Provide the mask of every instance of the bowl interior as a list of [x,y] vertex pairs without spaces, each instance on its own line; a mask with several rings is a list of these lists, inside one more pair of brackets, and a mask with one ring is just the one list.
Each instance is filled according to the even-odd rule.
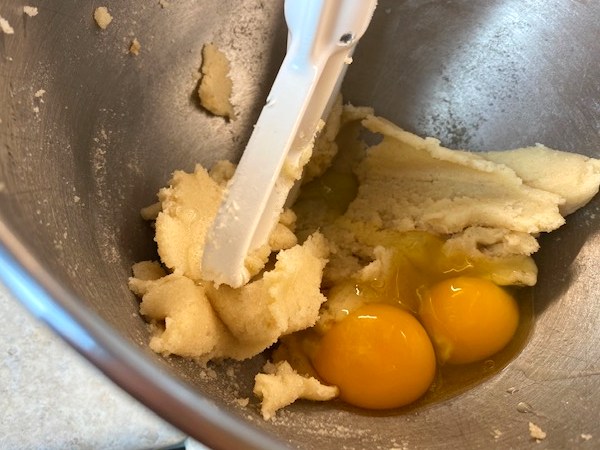
[[[147,349],[148,332],[126,283],[132,262],[156,257],[152,229],[139,217],[139,209],[155,201],[156,192],[169,181],[171,171],[239,157],[284,55],[286,31],[281,2],[218,0],[178,0],[163,8],[157,3],[122,1],[108,6],[115,21],[103,32],[93,23],[94,2],[46,0],[37,17],[27,17],[11,0],[0,0],[0,11],[15,27],[15,35],[0,34],[0,220],[55,280],[75,293],[81,303],[110,325],[111,330],[155,362],[155,371],[167,370],[228,412],[294,446],[307,448],[478,447],[501,441],[505,447],[529,442],[528,421],[539,422],[554,447],[566,447],[581,441],[580,434],[600,434],[597,418],[600,401],[600,312],[600,282],[595,268],[600,257],[600,199],[569,218],[566,226],[541,240],[542,250],[535,256],[541,272],[535,292],[536,324],[528,345],[507,368],[483,384],[441,403],[397,413],[372,414],[335,404],[295,404],[269,423],[261,420],[254,400],[244,409],[234,400],[251,396],[253,376],[264,360],[260,356],[247,363],[218,363],[206,369],[177,358],[162,359]],[[376,113],[417,134],[435,136],[452,149],[497,150],[542,143],[550,147],[600,157],[600,32],[598,3],[549,0],[471,2],[466,0],[395,1],[380,0],[372,25],[358,47],[343,87],[344,98],[353,104],[374,106]],[[237,120],[229,122],[202,112],[195,97],[203,44],[214,41],[231,59]],[[143,46],[139,57],[128,54],[129,44],[135,36]],[[519,401],[530,404],[536,415],[517,412]]]

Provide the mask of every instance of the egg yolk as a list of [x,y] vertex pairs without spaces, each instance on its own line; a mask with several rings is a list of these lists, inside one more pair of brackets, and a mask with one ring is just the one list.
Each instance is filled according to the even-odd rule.
[[312,359],[313,364],[320,377],[327,383],[338,386],[340,390],[340,398],[350,404],[369,409],[385,409],[399,407],[415,401],[426,392],[434,379],[436,368],[436,359],[432,344],[424,328],[414,316],[407,311],[393,305],[380,303],[371,303],[359,307],[342,320],[334,324],[324,335]]
[[435,346],[440,363],[463,364],[482,360],[491,356],[506,346],[516,332],[519,320],[518,306],[514,298],[503,289],[490,281],[480,278],[462,276],[445,280],[436,284],[423,295],[420,311],[420,318]]

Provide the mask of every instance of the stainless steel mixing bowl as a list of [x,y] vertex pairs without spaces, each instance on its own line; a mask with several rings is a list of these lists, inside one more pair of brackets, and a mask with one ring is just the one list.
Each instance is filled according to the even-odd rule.
[[[35,315],[47,323],[123,388],[184,431],[215,448],[275,448],[279,445],[307,448],[480,448],[496,445],[502,448],[535,445],[528,432],[529,420],[548,432],[539,449],[597,445],[600,438],[600,234],[600,198],[569,218],[567,226],[541,240],[539,285],[535,289],[536,324],[529,343],[508,367],[488,381],[447,401],[401,413],[373,414],[337,405],[297,403],[271,423],[260,420],[254,400],[243,410],[232,399],[251,395],[252,375],[263,362],[259,356],[245,366],[233,365],[234,381],[226,363],[213,368],[223,376],[213,380],[189,361],[161,358],[147,349],[148,333],[126,284],[132,262],[155,257],[151,228],[139,218],[139,208],[151,203],[174,169],[191,169],[197,161],[208,165],[219,158],[238,158],[284,53],[286,33],[280,0],[175,0],[163,9],[157,1],[106,1],[115,20],[102,32],[91,19],[97,3],[86,0],[47,0],[37,3],[39,16],[27,17],[18,1],[0,0],[0,14],[12,24],[15,34],[0,34],[0,275]],[[436,136],[451,147],[477,150],[507,148],[538,143],[600,158],[600,3],[587,0],[402,0],[381,0],[370,29],[359,45],[343,89],[349,102],[374,106],[378,113],[419,134]],[[231,58],[238,118],[230,123],[201,112],[194,96],[203,43],[215,41]],[[126,53],[133,36],[143,47],[138,57]]]

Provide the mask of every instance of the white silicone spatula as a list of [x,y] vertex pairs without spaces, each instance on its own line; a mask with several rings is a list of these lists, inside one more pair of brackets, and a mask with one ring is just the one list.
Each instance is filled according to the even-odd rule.
[[307,154],[306,150],[311,144],[320,122],[338,91],[346,67],[356,44],[368,28],[377,0],[286,0],[284,10],[289,32],[287,53],[256,125],[234,175],[226,191],[216,218],[208,234],[203,256],[202,267],[203,278],[238,288],[249,280],[250,274],[244,265],[248,254],[265,244],[276,224],[290,190],[298,177]]

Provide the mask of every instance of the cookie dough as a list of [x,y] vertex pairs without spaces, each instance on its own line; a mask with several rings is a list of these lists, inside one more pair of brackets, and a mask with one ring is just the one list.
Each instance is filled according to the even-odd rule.
[[103,30],[107,28],[110,23],[112,22],[113,18],[106,6],[101,6],[96,8],[94,12],[94,19],[99,28]]
[[200,278],[203,245],[207,230],[216,214],[226,181],[233,172],[233,165],[224,162],[216,165],[210,174],[199,165],[192,174],[175,171],[170,186],[159,191],[159,203],[143,210],[143,216],[152,219],[155,212],[156,241],[162,264],[148,261],[135,264],[129,283],[130,289],[142,298],[140,312],[150,322],[153,335],[149,346],[155,351],[166,355],[175,354],[205,361],[215,358],[231,358],[241,360],[254,356],[273,344],[280,336],[312,326],[316,323],[320,306],[326,300],[320,289],[323,271],[329,252],[329,246],[321,234],[317,232],[299,246],[292,231],[295,217],[291,211],[284,211],[263,253],[247,261],[249,270],[256,275],[262,270],[271,252],[278,251],[274,268],[237,290],[224,286],[218,288]]
[[261,406],[261,412],[264,419],[268,420],[273,418],[277,410],[289,405],[299,399],[304,399],[316,401],[328,401],[338,396],[339,392],[337,387],[324,385],[315,378],[300,375],[292,368],[288,362],[284,361],[275,364],[271,363],[267,363],[263,369],[264,373],[257,374],[255,380],[254,393],[263,400]]
[[212,114],[229,119],[235,118],[234,111],[230,99],[232,92],[232,81],[229,76],[230,68],[230,64],[224,53],[219,50],[214,44],[207,44],[203,46],[202,55],[202,64],[201,68],[202,76],[198,90],[198,95],[202,106]]
[[[246,262],[254,278],[238,290],[224,285],[217,287],[201,278],[201,264],[205,235],[217,211],[225,187],[236,167],[229,162],[219,162],[209,172],[199,165],[192,174],[176,170],[168,186],[158,193],[159,202],[141,211],[144,218],[155,221],[157,246],[161,261],[136,263],[128,286],[141,298],[140,311],[150,324],[152,335],[150,346],[156,352],[193,358],[202,361],[218,358],[245,359],[256,355],[291,333],[335,320],[337,312],[359,306],[346,304],[333,288],[328,302],[321,288],[340,285],[350,279],[368,282],[390,276],[393,256],[388,246],[391,234],[413,231],[426,233],[448,258],[458,253],[488,266],[493,282],[502,285],[534,285],[537,279],[537,269],[531,255],[538,250],[537,235],[559,228],[565,221],[564,216],[585,205],[598,191],[600,183],[600,161],[575,154],[556,151],[540,145],[506,152],[474,153],[445,149],[437,139],[416,136],[375,115],[370,108],[343,107],[338,102],[305,170],[315,184],[325,180],[342,186],[342,196],[327,203],[314,203],[309,194],[295,206],[298,217],[290,210],[284,210],[267,246]],[[255,392],[262,400],[264,418],[272,418],[276,410],[299,398],[326,400],[336,395],[336,388],[322,385],[308,374],[298,374],[286,361],[280,361],[256,378]],[[370,147],[355,138],[365,131],[381,136],[379,143]],[[272,268],[268,263],[271,254],[277,255]],[[359,186],[351,187],[355,176]],[[310,182],[302,189],[311,190]]]

